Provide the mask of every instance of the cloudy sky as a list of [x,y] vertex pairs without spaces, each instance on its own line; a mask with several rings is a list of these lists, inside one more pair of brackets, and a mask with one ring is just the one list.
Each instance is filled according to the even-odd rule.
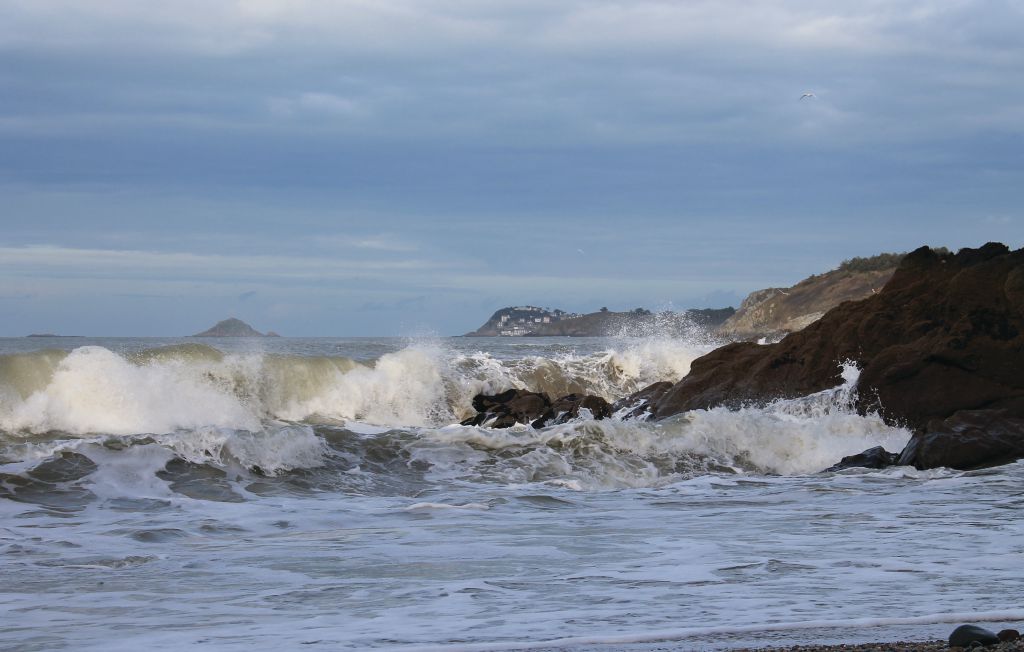
[[287,335],[446,335],[470,331],[501,306],[526,303],[577,310],[736,305],[749,290],[791,283],[854,256],[940,245],[956,248],[997,240],[1020,248],[1024,235],[1024,6],[1020,0],[707,1],[505,0],[4,0],[0,13],[0,336],[43,331],[99,335],[177,335],[195,332],[230,314]]

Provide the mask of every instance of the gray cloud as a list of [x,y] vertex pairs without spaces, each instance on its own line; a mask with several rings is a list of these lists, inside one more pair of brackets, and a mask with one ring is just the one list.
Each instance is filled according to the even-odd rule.
[[[0,249],[2,291],[51,297],[89,296],[98,322],[114,308],[103,295],[172,293],[213,311],[226,299],[327,324],[358,318],[373,335],[392,323],[353,315],[424,295],[416,314],[462,333],[478,322],[454,324],[452,315],[489,297],[562,306],[586,296],[626,306],[738,296],[759,286],[788,284],[852,256],[912,248],[925,240],[957,248],[995,238],[1022,244],[1024,108],[1024,14],[1020,2],[873,0],[857,3],[803,0],[721,1],[431,0],[340,1],[192,0],[156,5],[129,1],[17,0],[0,5],[0,191],[5,203]],[[288,332],[310,332],[298,320]]]
[[[560,142],[627,143],[736,141],[838,143],[919,139],[992,129],[1020,134],[1024,87],[1006,81],[1024,62],[1024,45],[1014,36],[1024,24],[1020,7],[1012,3],[898,1],[849,4],[829,2],[553,2],[498,3],[394,1],[385,3],[319,2],[199,3],[173,3],[158,11],[124,0],[89,6],[71,0],[8,4],[0,13],[0,47],[8,58],[24,61],[54,99],[71,96],[77,101],[26,105],[3,112],[0,128],[9,133],[93,132],[159,126],[190,130],[273,130],[331,134],[342,137],[455,139],[472,142]],[[800,92],[813,87],[820,101],[795,104]],[[94,82],[86,88],[73,73],[87,73]]]

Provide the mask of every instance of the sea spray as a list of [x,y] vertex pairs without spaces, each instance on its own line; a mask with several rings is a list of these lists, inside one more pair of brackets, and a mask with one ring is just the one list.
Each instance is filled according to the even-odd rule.
[[76,349],[59,362],[49,383],[0,416],[0,428],[9,431],[27,431],[33,433],[56,431],[79,435],[94,433],[125,435],[136,433],[162,433],[208,426],[254,430],[259,428],[259,420],[237,397],[202,375],[203,366],[172,360],[140,366],[105,348],[90,346]]
[[[51,438],[50,455],[68,450],[68,439],[119,436],[131,445],[158,444],[186,462],[275,474],[316,467],[396,469],[391,462],[410,464],[426,475],[492,483],[559,483],[583,489],[656,486],[709,472],[813,473],[846,456],[877,445],[898,450],[910,434],[887,426],[877,415],[859,416],[852,408],[857,369],[846,365],[843,386],[804,398],[737,410],[698,410],[656,423],[614,419],[597,422],[584,415],[570,423],[538,430],[528,427],[506,430],[452,426],[471,410],[472,396],[513,387],[558,393],[578,390],[614,398],[654,381],[684,376],[701,347],[667,339],[611,341],[612,346],[583,354],[567,349],[550,355],[496,356],[480,351],[455,351],[434,341],[418,341],[364,364],[344,356],[305,356],[221,352],[203,344],[164,347],[122,356],[102,347],[82,347],[46,363],[55,365],[49,383],[0,414],[0,428],[32,440],[35,452],[10,445],[6,454],[16,459],[44,456],[46,438]],[[367,441],[350,447],[350,437]],[[365,455],[372,455],[376,463],[367,465]]]
[[472,412],[471,401],[477,393],[492,393],[513,387],[544,392],[554,397],[576,392],[596,394],[612,401],[654,381],[681,378],[702,349],[677,340],[615,340],[615,347],[582,355],[569,350],[550,357],[535,355],[500,360],[487,352],[456,352],[434,341],[419,341],[364,364],[343,356],[303,356],[245,352],[224,353],[206,345],[193,343],[154,348],[125,355],[97,346],[80,347],[70,352],[43,352],[14,356],[0,356],[0,429],[11,432],[90,434],[162,433],[205,427],[259,430],[262,420],[329,422],[352,420],[388,426],[440,426],[458,421]]

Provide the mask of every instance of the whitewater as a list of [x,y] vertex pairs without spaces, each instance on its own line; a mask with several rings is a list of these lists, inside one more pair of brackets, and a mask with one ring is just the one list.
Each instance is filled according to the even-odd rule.
[[613,401],[657,381],[678,381],[713,344],[697,338],[264,338],[260,339],[0,338],[0,648],[26,650],[330,649],[443,650],[582,649],[724,649],[749,645],[943,638],[954,621],[1019,621],[1019,569],[1024,566],[1023,463],[975,472],[905,468],[821,472],[841,458],[878,445],[898,452],[911,433],[853,409],[856,367],[843,366],[843,385],[805,398],[734,410],[698,410],[661,421],[586,418],[537,430],[525,424],[504,430],[457,425],[473,413],[473,396],[515,388],[561,395],[587,392]]

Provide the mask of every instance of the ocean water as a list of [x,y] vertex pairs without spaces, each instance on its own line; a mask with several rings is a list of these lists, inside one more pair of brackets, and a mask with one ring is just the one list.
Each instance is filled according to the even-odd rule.
[[556,395],[584,391],[615,399],[657,380],[678,380],[709,343],[659,338],[529,339],[262,339],[258,340],[21,338],[0,340],[0,646],[18,650],[288,650],[722,649],[747,645],[942,638],[959,622],[991,622],[994,629],[1023,620],[1021,572],[1024,565],[1024,464],[973,472],[900,468],[819,473],[842,457],[876,445],[899,451],[910,433],[849,409],[856,368],[845,367],[845,385],[804,399],[736,411],[697,411],[659,422],[585,419],[539,430],[524,426],[506,430],[459,426],[475,394],[520,387]]

